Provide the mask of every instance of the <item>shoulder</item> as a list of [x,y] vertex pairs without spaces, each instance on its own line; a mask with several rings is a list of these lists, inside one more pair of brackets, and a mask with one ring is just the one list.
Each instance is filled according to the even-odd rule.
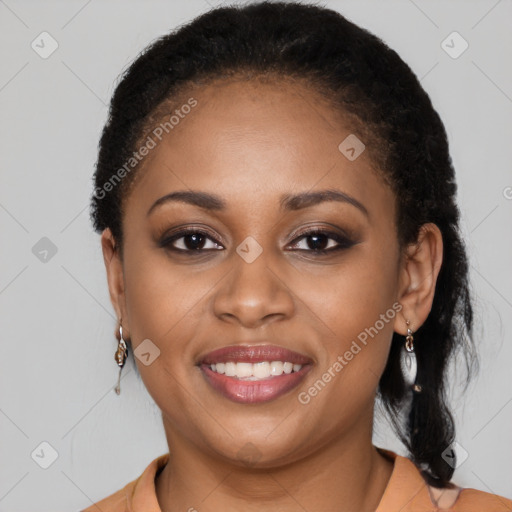
[[442,488],[437,488],[429,485],[424,479],[419,469],[409,458],[401,456],[389,450],[377,449],[390,458],[394,463],[393,471],[381,501],[376,512],[395,512],[399,510],[403,512],[433,511],[460,512],[512,512],[512,500],[502,496],[471,488],[463,488],[451,482],[450,487]]
[[139,477],[126,484],[123,488],[82,510],[80,512],[107,512],[125,512],[135,510],[140,510],[160,512],[155,490],[155,478],[158,472],[164,467],[167,462],[169,457],[169,452],[152,460]]
[[103,512],[125,512],[128,508],[130,497],[133,493],[133,490],[138,479],[135,479],[124,487],[116,492],[96,502],[89,507],[80,511],[81,512],[96,512],[100,509]]
[[453,512],[466,512],[477,511],[479,512],[485,510],[485,512],[512,512],[512,500],[502,496],[471,488],[462,488],[456,501],[453,507]]

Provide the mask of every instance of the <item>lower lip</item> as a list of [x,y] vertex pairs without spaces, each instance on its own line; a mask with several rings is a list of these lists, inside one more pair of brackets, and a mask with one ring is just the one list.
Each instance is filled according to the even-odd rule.
[[202,364],[200,368],[211,386],[225,397],[235,402],[242,403],[259,403],[273,400],[285,394],[299,385],[311,368],[311,365],[305,365],[297,372],[293,372],[289,374],[284,374],[257,381],[250,381],[242,380],[212,371],[209,366]]

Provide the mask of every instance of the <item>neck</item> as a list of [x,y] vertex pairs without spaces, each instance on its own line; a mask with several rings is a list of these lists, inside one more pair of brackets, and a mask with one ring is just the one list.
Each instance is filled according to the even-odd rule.
[[240,510],[257,512],[278,510],[285,512],[311,510],[325,510],[373,512],[378,505],[391,475],[394,464],[378,452],[371,442],[371,427],[368,432],[354,427],[350,435],[334,439],[310,455],[292,463],[270,468],[241,467],[208,455],[177,434],[164,419],[164,424],[171,455],[167,464],[156,479],[156,491],[160,508],[168,512],[190,510],[235,512]]

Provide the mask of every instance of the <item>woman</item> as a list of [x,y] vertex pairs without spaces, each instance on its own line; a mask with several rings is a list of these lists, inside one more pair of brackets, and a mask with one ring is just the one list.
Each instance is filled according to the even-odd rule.
[[[169,451],[151,462],[140,477],[85,511],[341,510],[345,511],[512,510],[512,500],[473,489],[463,489],[450,482],[455,466],[454,423],[444,396],[448,359],[458,350],[473,364],[472,311],[466,254],[459,232],[454,176],[444,126],[411,69],[378,38],[333,11],[312,5],[262,2],[246,6],[215,9],[152,44],[127,70],[114,94],[100,144],[91,214],[101,240],[111,299],[119,320],[117,362],[121,370],[128,352],[133,351],[141,379],[161,410]],[[375,397],[381,398],[410,457],[406,458],[371,444]]]

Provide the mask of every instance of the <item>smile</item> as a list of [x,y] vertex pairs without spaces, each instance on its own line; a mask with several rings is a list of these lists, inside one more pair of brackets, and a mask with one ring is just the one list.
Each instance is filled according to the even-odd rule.
[[258,345],[256,346],[236,346],[226,347],[207,354],[198,365],[210,386],[226,398],[239,403],[257,403],[266,402],[277,398],[297,387],[312,367],[312,360],[304,355],[280,347],[269,345]]

